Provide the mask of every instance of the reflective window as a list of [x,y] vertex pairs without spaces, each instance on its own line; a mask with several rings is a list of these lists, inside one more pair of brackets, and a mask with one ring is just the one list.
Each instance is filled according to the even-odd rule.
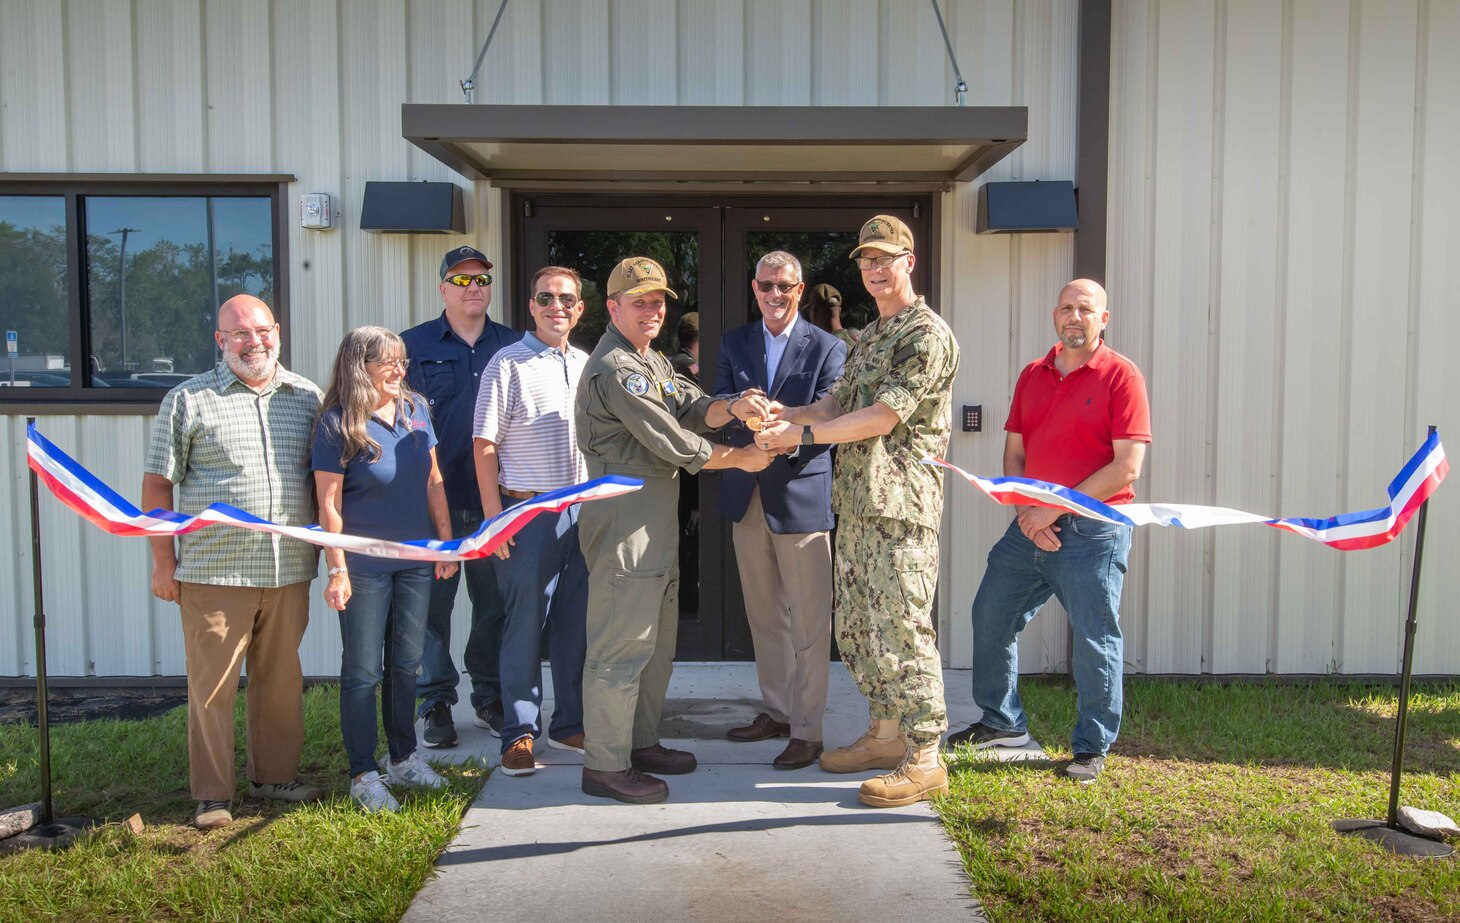
[[269,198],[89,196],[81,200],[87,232],[86,245],[87,294],[84,315],[90,331],[89,383],[94,386],[168,388],[215,365],[218,355],[214,338],[217,306],[236,293],[249,293],[274,306],[274,267],[271,202]]
[[8,351],[0,364],[0,387],[70,387],[69,302],[66,279],[66,226],[64,197],[58,196],[20,196],[0,195],[0,326],[8,335],[14,331],[15,352]]

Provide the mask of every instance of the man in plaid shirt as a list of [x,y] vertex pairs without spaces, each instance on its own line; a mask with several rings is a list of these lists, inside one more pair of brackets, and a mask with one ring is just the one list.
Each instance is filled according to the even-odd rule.
[[[234,794],[234,707],[240,669],[247,658],[247,766],[251,796],[301,802],[319,798],[320,790],[297,779],[303,737],[302,671],[297,650],[308,621],[308,586],[318,571],[316,549],[305,543],[268,533],[214,526],[173,538],[152,538],[152,591],[157,598],[180,605],[188,679],[188,727],[191,791],[198,804],[194,825],[204,829],[230,824]],[[194,514],[219,501],[279,524],[301,526],[314,522],[315,510],[309,461],[312,430],[321,405],[321,392],[312,382],[278,365],[280,329],[266,303],[250,295],[237,295],[220,306],[215,337],[224,361],[178,386],[165,396],[153,427],[142,486],[142,507]]]

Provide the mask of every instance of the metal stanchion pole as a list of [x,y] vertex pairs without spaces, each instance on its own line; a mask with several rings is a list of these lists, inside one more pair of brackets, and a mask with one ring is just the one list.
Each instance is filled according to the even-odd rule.
[[[29,472],[29,490],[33,573],[36,692],[42,814],[38,825],[5,841],[6,849],[46,848],[51,849],[64,848],[72,844],[79,833],[95,824],[92,819],[78,817],[54,818],[48,706],[46,634],[46,619],[44,607],[42,551],[39,520],[38,479],[32,468]],[[28,430],[35,422],[35,417],[27,417]]]
[[[1401,828],[1398,822],[1399,795],[1402,772],[1415,637],[1417,626],[1417,610],[1429,499],[1419,509],[1407,615],[1397,716],[1392,760],[1388,811],[1385,821],[1362,818],[1345,818],[1333,822],[1334,829],[1341,833],[1361,836],[1375,841],[1397,854],[1427,857],[1442,857],[1450,855],[1453,850],[1445,843],[1416,835]],[[1428,435],[1433,435],[1437,427],[1430,425]]]

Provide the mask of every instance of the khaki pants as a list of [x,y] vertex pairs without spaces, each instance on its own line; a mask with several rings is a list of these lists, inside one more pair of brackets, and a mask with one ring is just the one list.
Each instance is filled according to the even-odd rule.
[[583,687],[586,768],[601,771],[622,771],[630,767],[630,750],[652,746],[659,741],[658,726],[672,669],[678,629],[678,479],[646,476],[641,491],[581,505],[579,538],[589,571],[586,656]]
[[829,532],[779,534],[771,532],[765,519],[758,485],[753,490],[744,518],[733,525],[733,538],[765,710],[775,721],[789,723],[791,738],[820,742],[828,688],[832,601],[832,562]]
[[247,772],[250,780],[262,784],[291,782],[297,777],[303,738],[302,677],[298,648],[308,622],[308,581],[277,588],[257,588],[181,583],[180,604],[188,681],[188,731],[191,792],[196,800],[230,800],[235,796],[234,707],[241,667],[246,663],[249,680],[247,688]]

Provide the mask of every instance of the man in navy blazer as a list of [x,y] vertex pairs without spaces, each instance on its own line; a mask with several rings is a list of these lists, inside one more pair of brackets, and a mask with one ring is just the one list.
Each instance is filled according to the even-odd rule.
[[[726,736],[739,742],[789,736],[791,742],[773,762],[778,768],[797,769],[815,763],[823,749],[822,719],[827,699],[832,602],[831,509],[832,461],[828,446],[801,446],[794,454],[779,456],[760,473],[724,470],[719,512],[733,523],[733,538],[754,647],[764,709],[749,725],[731,729]],[[788,252],[772,251],[759,259],[752,287],[762,318],[725,334],[718,356],[714,392],[723,396],[756,388],[785,406],[802,406],[822,398],[841,375],[848,350],[842,341],[799,316],[799,303],[805,288],[800,262]],[[753,432],[736,424],[726,434],[732,447],[752,444]]]

